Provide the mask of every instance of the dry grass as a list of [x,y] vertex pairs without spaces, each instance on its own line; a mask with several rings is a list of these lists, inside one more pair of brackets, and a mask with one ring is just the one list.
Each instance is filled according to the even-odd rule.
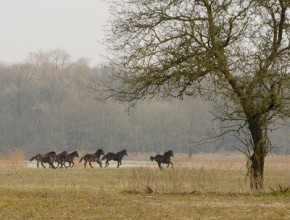
[[8,167],[11,168],[20,168],[25,166],[24,160],[25,156],[24,152],[22,150],[18,149],[15,149],[4,152],[0,157],[0,168]]
[[[271,156],[266,159],[265,192],[261,193],[252,192],[249,188],[245,176],[246,171],[244,158],[239,155],[211,155],[199,154],[189,159],[184,155],[177,155],[172,159],[176,168],[160,171],[154,162],[151,167],[119,168],[111,167],[104,169],[97,168],[91,169],[84,169],[82,164],[76,165],[75,169],[37,169],[6,166],[0,168],[0,219],[38,219],[42,218],[63,219],[152,219],[156,218],[163,219],[289,219],[290,195],[288,191],[279,193],[279,186],[288,187],[290,182],[290,175],[288,171],[288,165],[290,161],[290,157],[282,156]],[[15,161],[21,160],[21,153],[15,155]],[[269,189],[277,189],[276,194]],[[124,165],[129,158],[125,158]],[[9,159],[13,160],[12,154]]]

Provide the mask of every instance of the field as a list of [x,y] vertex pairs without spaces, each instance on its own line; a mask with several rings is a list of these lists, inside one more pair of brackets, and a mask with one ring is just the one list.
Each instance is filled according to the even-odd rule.
[[24,165],[20,154],[5,159],[1,159],[0,166],[0,219],[290,219],[290,192],[288,188],[290,181],[290,175],[289,171],[290,157],[269,155],[266,160],[265,181],[265,191],[257,193],[250,190],[246,176],[245,161],[242,155],[212,155],[198,154],[189,159],[184,155],[177,155],[173,158],[174,168],[170,168],[160,171],[155,163],[146,163],[147,155],[125,157],[123,164],[118,170],[113,163],[108,168],[102,169],[97,166],[93,169],[84,169],[81,163],[72,169],[40,169],[30,168],[36,164]]

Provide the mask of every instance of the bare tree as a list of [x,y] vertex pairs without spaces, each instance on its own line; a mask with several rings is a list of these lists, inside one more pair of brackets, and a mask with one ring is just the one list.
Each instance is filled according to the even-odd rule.
[[51,50],[47,52],[40,51],[31,53],[28,57],[27,61],[30,65],[34,67],[35,73],[33,74],[38,76],[37,80],[38,80],[42,83],[39,85],[42,89],[42,95],[44,99],[48,102],[52,115],[54,114],[54,110],[55,106],[52,104],[57,101],[61,101],[65,92],[65,88],[62,88],[62,84],[64,84],[65,77],[64,76],[71,63],[70,60],[70,55],[65,51],[58,49],[54,49],[56,50]]
[[[270,0],[266,1],[254,0],[170,0],[166,1],[146,0],[135,1],[129,0],[113,0],[111,25],[105,40],[110,52],[109,58],[111,67],[111,81],[106,86],[105,98],[113,97],[117,100],[134,103],[147,97],[156,98],[193,96],[200,95],[216,104],[216,110],[215,114],[218,119],[228,122],[230,126],[222,128],[222,134],[234,133],[243,143],[249,144],[246,149],[250,152],[251,172],[251,186],[258,190],[263,189],[264,160],[271,147],[267,132],[270,127],[278,118],[284,120],[289,117],[289,89],[290,23],[289,0]],[[245,132],[251,136],[249,141],[247,135],[243,136]]]
[[15,141],[13,144],[16,146],[21,146],[23,142],[24,132],[24,121],[23,116],[24,118],[25,113],[29,112],[30,110],[31,101],[33,98],[29,96],[31,86],[31,82],[30,65],[22,65],[18,64],[12,66],[11,71],[9,71],[9,76],[13,83],[6,85],[3,92],[2,105],[4,101],[6,109],[17,119],[16,122],[15,133],[16,133],[15,137]]

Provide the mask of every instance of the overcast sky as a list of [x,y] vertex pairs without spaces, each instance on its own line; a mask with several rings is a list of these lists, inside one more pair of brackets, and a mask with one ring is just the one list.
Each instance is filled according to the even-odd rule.
[[30,52],[35,52],[39,50],[46,51],[59,48],[67,51],[71,55],[73,60],[83,57],[89,58],[92,64],[101,63],[101,58],[100,54],[104,53],[104,49],[100,42],[103,38],[103,35],[105,22],[108,18],[108,7],[103,0],[0,0],[0,62],[11,63],[24,61]]

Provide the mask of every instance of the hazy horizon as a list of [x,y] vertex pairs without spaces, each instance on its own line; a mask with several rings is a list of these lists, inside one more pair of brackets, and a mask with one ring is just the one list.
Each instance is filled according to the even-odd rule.
[[0,44],[0,62],[9,63],[15,63],[24,61],[31,52],[35,52],[40,50],[45,51],[59,48],[67,51],[73,60],[83,57],[90,59],[92,64],[100,63],[102,59],[100,55],[104,52],[104,47],[100,44],[103,38],[105,22],[108,16],[108,5],[102,0],[87,0],[83,1],[75,0],[0,0],[1,5],[0,12],[1,37]]

